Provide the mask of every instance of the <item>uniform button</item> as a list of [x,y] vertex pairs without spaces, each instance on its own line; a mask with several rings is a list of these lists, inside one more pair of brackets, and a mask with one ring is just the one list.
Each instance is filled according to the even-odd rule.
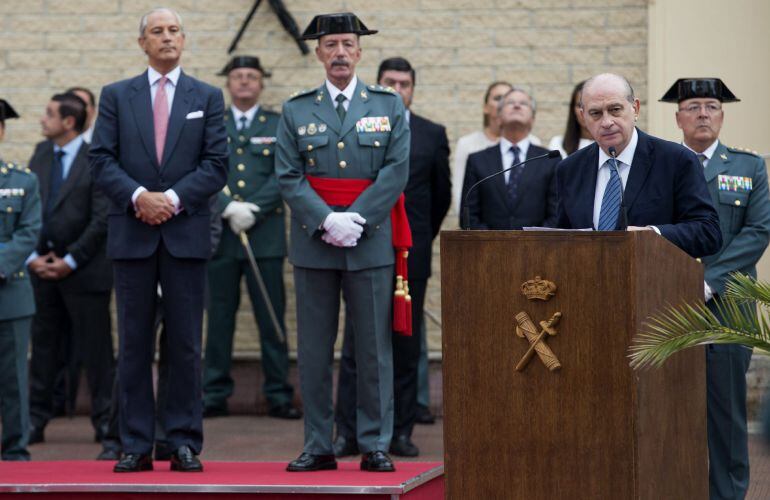
[[313,158],[309,158],[311,159],[308,159],[308,165],[312,167],[313,166],[315,166],[315,160]]
[[343,150],[345,146],[344,142],[340,141],[337,145],[338,149]]
[[246,139],[245,137],[241,135],[240,137],[239,135],[239,140],[240,142],[244,142]]
[[258,118],[261,123],[264,123],[266,121],[266,117],[264,115],[260,115],[259,118]]
[[304,224],[301,225],[302,229],[307,229],[307,226]]
[[246,184],[244,180],[239,180],[237,181],[237,185],[240,189],[241,188],[245,187]]
[[741,205],[741,201],[739,200],[735,200],[735,202],[734,202],[736,206],[740,206]]
[[238,155],[242,155],[244,151],[243,150],[242,148],[237,148],[236,152]]
[[377,225],[376,224],[375,229],[379,230],[377,229],[380,229],[380,227],[381,226]]
[[344,160],[339,162],[339,167],[345,169],[347,165],[346,160],[345,162]]
[[22,278],[25,276],[24,272],[22,271],[19,272],[19,277]]
[[6,209],[7,214],[8,213],[12,213],[13,212],[13,208],[10,206],[9,205]]
[[307,151],[312,151],[313,149],[313,148],[312,144],[308,144],[307,149]]
[[374,141],[374,146],[376,147],[380,147],[380,142],[378,141]]
[[240,171],[244,171],[245,169],[245,165],[241,163],[237,165],[237,170]]
[[269,156],[270,154],[270,150],[266,148],[262,150],[264,151],[262,152],[264,156]]
[[282,214],[283,213],[283,209],[279,207],[280,208],[276,208],[275,212],[278,214]]
[[229,143],[231,143],[231,139],[229,136],[227,139],[228,144]]

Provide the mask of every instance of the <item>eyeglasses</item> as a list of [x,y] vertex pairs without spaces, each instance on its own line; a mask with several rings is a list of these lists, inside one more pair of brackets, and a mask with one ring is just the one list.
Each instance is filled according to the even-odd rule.
[[678,109],[685,112],[689,114],[696,114],[703,108],[707,114],[711,115],[717,113],[722,110],[721,105],[716,103],[710,103],[700,104],[694,103],[682,108]]
[[531,107],[531,103],[527,101],[521,101],[508,100],[504,101],[503,106],[514,106],[527,107]]

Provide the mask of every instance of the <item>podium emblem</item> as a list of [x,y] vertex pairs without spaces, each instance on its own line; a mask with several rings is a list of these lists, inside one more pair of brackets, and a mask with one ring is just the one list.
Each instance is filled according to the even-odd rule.
[[515,368],[518,371],[523,371],[535,353],[547,368],[552,372],[560,369],[561,365],[557,357],[545,342],[547,336],[554,336],[558,333],[555,327],[558,323],[561,317],[561,313],[557,312],[547,321],[540,321],[540,328],[539,332],[527,312],[522,311],[516,315],[516,335],[529,341],[530,346]]
[[557,288],[556,284],[551,281],[545,280],[538,276],[534,277],[536,278],[525,281],[520,287],[521,293],[525,295],[530,300],[538,300],[547,301],[554,296]]

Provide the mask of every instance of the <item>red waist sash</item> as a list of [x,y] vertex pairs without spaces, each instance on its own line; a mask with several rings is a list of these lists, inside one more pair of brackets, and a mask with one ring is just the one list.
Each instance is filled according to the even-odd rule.
[[[412,247],[412,236],[405,208],[405,198],[402,192],[390,213],[391,221],[392,243],[395,250],[396,264],[396,286],[394,294],[393,329],[397,334],[412,335],[411,306],[411,297],[409,296],[407,266],[408,249]],[[366,179],[346,179],[309,176],[305,176],[314,190],[326,203],[332,206],[343,206],[347,207],[353,204],[360,194],[368,188],[373,182]]]

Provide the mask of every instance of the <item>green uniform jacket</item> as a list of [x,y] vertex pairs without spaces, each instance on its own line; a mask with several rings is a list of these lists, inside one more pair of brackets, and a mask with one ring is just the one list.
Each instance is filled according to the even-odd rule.
[[[256,223],[247,233],[256,258],[282,257],[286,255],[286,236],[284,207],[274,168],[276,141],[276,131],[280,117],[277,113],[264,110],[260,107],[247,130],[239,132],[230,109],[225,115],[229,149],[229,171],[227,185],[218,196],[218,210],[220,214],[232,200],[254,203],[260,207]],[[239,239],[226,224],[224,224],[221,240],[215,255],[245,259],[246,257]]]
[[725,290],[725,285],[730,273],[738,271],[756,278],[756,264],[764,252],[770,240],[770,200],[768,188],[768,179],[765,163],[760,157],[742,150],[726,147],[720,142],[705,170],[706,181],[714,204],[718,212],[723,239],[723,246],[717,254],[702,259],[705,266],[705,280],[716,295],[722,295]]
[[[291,208],[291,237],[289,257],[295,266],[319,269],[332,269],[353,271],[393,264],[394,254],[391,238],[390,211],[407,184],[409,171],[410,134],[401,97],[392,91],[379,86],[367,86],[359,80],[342,124],[325,86],[299,93],[285,102],[278,130],[276,171],[284,199]],[[331,210],[357,212],[366,220],[364,232],[356,247],[342,249],[321,241],[321,226]],[[330,178],[365,179],[374,181],[349,208],[330,207],[314,192],[305,175]]]
[[30,279],[25,267],[25,261],[34,250],[38,239],[41,226],[41,205],[37,177],[27,169],[0,160],[0,275],[5,276],[5,282],[0,284],[0,321],[30,316],[36,311]]

